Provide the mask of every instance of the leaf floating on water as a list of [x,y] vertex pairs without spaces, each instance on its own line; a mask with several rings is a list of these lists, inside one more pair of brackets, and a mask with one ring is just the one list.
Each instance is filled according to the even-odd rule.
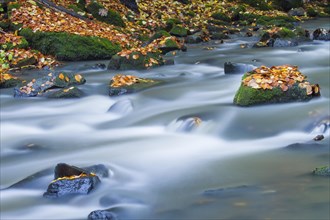
[[82,76],[79,74],[77,74],[74,76],[76,81],[79,82],[81,82]]
[[139,58],[139,55],[137,54],[135,54],[131,57],[135,60]]

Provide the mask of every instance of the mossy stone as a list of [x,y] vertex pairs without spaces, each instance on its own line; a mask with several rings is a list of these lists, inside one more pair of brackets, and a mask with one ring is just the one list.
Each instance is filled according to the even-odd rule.
[[16,63],[17,64],[11,65],[11,67],[16,68],[20,68],[26,66],[34,65],[38,62],[36,58],[33,56],[31,57],[29,57],[21,60]]
[[103,38],[88,36],[81,36],[73,34],[52,32],[34,32],[30,29],[23,29],[20,31],[20,35],[24,36],[29,43],[32,48],[40,51],[41,53],[55,56],[58,60],[67,61],[90,60],[104,59],[108,59],[121,50],[119,45],[108,40]]
[[177,25],[176,25],[170,30],[170,34],[178,37],[186,37],[188,33],[187,29],[184,28],[184,27]]
[[46,96],[49,98],[79,98],[83,96],[83,92],[81,90],[74,86],[75,87],[65,88],[61,89]]
[[91,2],[86,8],[87,12],[91,13],[93,16],[95,18],[100,21],[117,26],[124,27],[126,26],[119,13],[110,9],[111,10],[108,10],[102,5],[96,2]]
[[217,20],[226,21],[224,22],[229,22],[231,20],[230,17],[228,17],[225,13],[219,12],[215,12],[217,13],[214,13],[210,16],[214,19]]
[[0,81],[0,89],[5,88],[9,88],[17,86],[20,82],[21,84],[21,80],[17,78],[11,78],[13,79],[4,80]]
[[314,169],[313,172],[314,175],[321,176],[329,176],[330,178],[330,167],[328,166],[322,166],[324,167],[319,167]]
[[[158,63],[159,64],[154,64],[152,67],[163,65],[164,65],[164,61],[159,52],[150,52],[145,55],[144,55],[139,52],[134,52],[132,53],[131,53],[128,59],[125,57],[114,55],[111,59],[108,65],[108,69],[117,70],[138,70],[150,68],[149,67],[145,65],[148,64],[150,59],[151,58],[157,61]],[[137,59],[132,58],[134,55],[138,57]]]
[[[117,87],[113,87],[109,86],[109,96],[117,96],[121,95],[134,93],[137,92],[153,87],[162,83],[162,81],[156,80],[151,80],[145,79],[145,82],[134,83],[134,84],[127,86]],[[110,86],[112,82],[113,81],[110,81]],[[143,78],[142,80],[144,80]]]
[[170,33],[166,32],[168,31],[162,30],[157,31],[150,39],[150,43],[151,42],[156,39],[160,38],[164,36],[166,37],[170,37],[171,36]]

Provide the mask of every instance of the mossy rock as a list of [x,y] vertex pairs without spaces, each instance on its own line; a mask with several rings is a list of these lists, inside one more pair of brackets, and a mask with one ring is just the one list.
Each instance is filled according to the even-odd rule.
[[22,80],[18,78],[6,73],[2,73],[1,75],[0,82],[0,89],[7,88],[15,87],[16,86],[20,83],[22,82]]
[[274,88],[271,90],[255,89],[247,86],[241,85],[234,98],[234,104],[241,106],[249,106],[263,104],[285,103],[290,102],[296,102],[307,101],[311,100],[314,96],[308,96],[305,90],[300,88],[296,85],[284,92],[278,87]]
[[151,37],[149,41],[151,42],[156,39],[160,38],[164,36],[166,37],[170,37],[171,36],[170,33],[166,32],[168,31],[162,30],[157,31],[152,37]]
[[73,34],[52,32],[34,32],[30,29],[22,29],[19,34],[22,36],[24,36],[29,43],[31,48],[38,50],[42,53],[48,55],[52,55],[56,57],[56,59],[63,61],[93,60],[104,59],[109,59],[115,54],[121,50],[119,45],[108,40],[103,38],[88,36],[81,36]]
[[[317,87],[317,91],[314,91],[308,94],[307,89],[303,87],[299,86],[299,82],[295,82],[292,86],[287,87],[286,90],[281,89],[279,85],[270,89],[254,88],[243,84],[242,82],[238,90],[235,95],[234,100],[234,104],[241,106],[248,106],[264,104],[284,103],[293,102],[299,102],[308,101],[315,97],[321,96],[320,95],[319,89],[318,85],[315,85]],[[248,77],[254,74],[254,70],[243,75],[242,81]],[[301,83],[308,83],[306,80]]]
[[[118,55],[114,55],[111,59],[108,65],[108,69],[117,70],[138,70],[150,68],[149,67],[148,65],[150,62],[151,57],[154,60],[158,62],[158,64],[154,63],[151,67],[154,67],[164,65],[164,61],[159,52],[150,52],[145,55],[144,55],[139,52],[134,52],[129,55],[128,60],[125,56],[123,57]],[[132,58],[135,57],[136,59]]]
[[131,85],[119,87],[111,87],[112,81],[110,81],[109,92],[109,96],[117,96],[121,95],[134,93],[139,92],[146,89],[162,84],[162,81],[157,80],[153,80],[141,78],[140,77],[141,81],[133,84]]
[[308,7],[306,11],[307,15],[307,16],[311,17],[315,17],[318,16],[318,12],[313,9],[315,8],[310,7],[309,8]]
[[169,31],[175,26],[179,24],[183,24],[182,23],[179,19],[173,18],[171,18],[166,21],[166,26],[165,30],[168,31]]
[[181,37],[186,37],[188,33],[188,30],[185,28],[181,26],[177,25],[176,25],[170,30],[170,34],[174,36]]
[[38,60],[33,56],[29,57],[28,57],[18,61],[16,64],[11,64],[10,66],[13,68],[21,68],[25,66],[29,66],[37,64]]
[[226,21],[224,22],[229,22],[231,20],[230,17],[228,17],[225,13],[219,12],[215,12],[217,13],[214,13],[210,16],[214,19],[217,20]]
[[87,12],[91,13],[93,16],[95,18],[100,21],[117,26],[124,27],[126,26],[124,22],[119,13],[110,9],[111,10],[108,10],[103,6],[100,4],[96,2],[93,2],[86,6],[86,8]]
[[25,38],[22,38],[20,43],[15,45],[11,42],[4,44],[0,44],[0,49],[9,50],[16,48],[21,49],[26,49],[30,46],[29,45]]
[[79,89],[77,87],[73,86],[74,87],[64,88],[59,90],[51,93],[46,96],[49,98],[81,98],[83,96],[83,92]]
[[273,0],[272,2],[274,6],[275,7],[279,8],[281,10],[288,11],[293,8],[296,8],[303,7],[303,1],[301,0]]
[[314,169],[313,172],[314,175],[319,176],[326,176],[330,177],[330,167],[328,166],[322,166],[324,167],[319,167]]

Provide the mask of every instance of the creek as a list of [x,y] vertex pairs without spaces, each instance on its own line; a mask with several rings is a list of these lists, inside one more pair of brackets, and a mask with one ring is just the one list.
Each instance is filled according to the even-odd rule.
[[[238,37],[223,44],[212,42],[188,46],[188,52],[178,52],[175,56],[175,65],[167,66],[144,71],[115,71],[91,69],[93,64],[108,61],[76,62],[66,63],[56,70],[83,74],[88,83],[80,87],[88,96],[78,99],[13,98],[13,89],[1,89],[1,219],[85,219],[92,210],[111,209],[119,219],[316,219],[330,219],[330,183],[329,178],[312,176],[311,172],[315,167],[329,165],[330,149],[329,142],[330,128],[324,133],[325,139],[319,142],[312,141],[316,134],[312,132],[318,121],[329,117],[330,79],[330,42],[312,41],[288,48],[240,48],[240,44],[250,43],[255,39]],[[256,67],[289,64],[299,66],[299,70],[306,75],[311,83],[318,83],[321,88],[321,97],[308,102],[265,105],[243,108],[231,104],[240,83],[242,74],[224,75],[224,62],[248,63]],[[101,179],[101,184],[88,195],[75,195],[57,199],[48,199],[41,196],[53,178],[53,170],[57,163],[66,163],[80,167],[103,163],[110,169],[110,177]],[[108,83],[116,73],[131,74],[141,77],[166,80],[165,84],[133,94],[114,97],[108,97]],[[329,30],[329,23],[324,19],[307,22],[303,25],[311,30],[324,26]],[[44,170],[43,174],[20,187],[9,187],[23,179]],[[25,70],[22,74],[26,80],[37,77],[48,71]],[[190,130],[188,120],[192,117],[199,117],[202,121],[200,125]],[[215,47],[205,51],[204,47]],[[221,189],[209,193],[212,189]]]

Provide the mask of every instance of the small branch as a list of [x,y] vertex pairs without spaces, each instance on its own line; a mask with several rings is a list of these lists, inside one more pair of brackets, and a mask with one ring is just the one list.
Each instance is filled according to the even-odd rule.
[[0,33],[4,34],[8,34],[6,32],[1,29],[0,28]]

